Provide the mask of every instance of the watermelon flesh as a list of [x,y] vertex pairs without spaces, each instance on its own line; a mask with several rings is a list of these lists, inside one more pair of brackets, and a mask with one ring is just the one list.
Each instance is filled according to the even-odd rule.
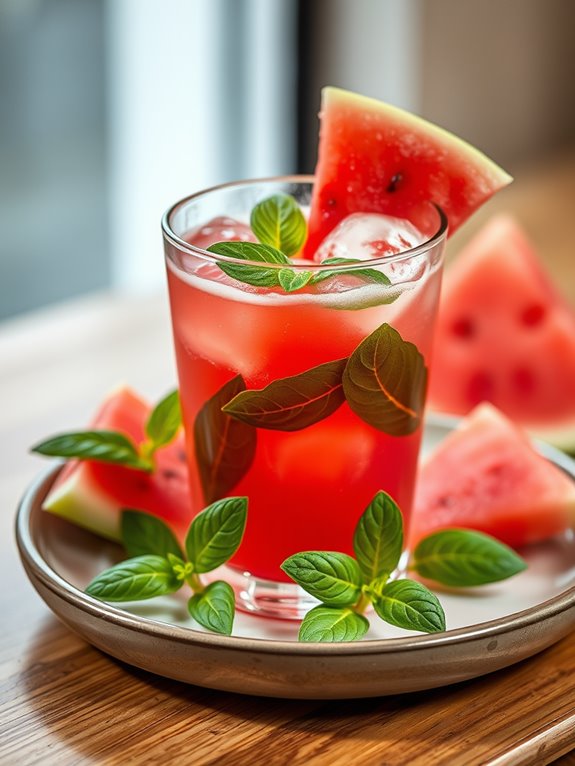
[[481,205],[497,191],[512,181],[511,177],[478,150],[444,130],[398,108],[353,93],[330,87],[322,90],[322,99],[319,153],[309,219],[309,234],[304,253],[311,260],[322,241],[342,219],[354,213],[380,213],[417,222],[422,204],[432,202],[441,207],[447,217],[451,234]]
[[473,410],[457,429],[451,432],[424,463],[420,471],[410,528],[409,547],[413,548],[422,537],[446,527],[471,528],[491,535],[513,547],[519,547],[557,535],[575,524],[575,482],[559,468],[537,453],[523,431],[490,404],[483,404]]
[[[182,540],[191,521],[191,508],[184,440],[181,434],[171,443],[155,453],[156,468],[152,474],[122,466],[87,460],[72,460],[66,464],[43,504],[43,508],[104,537],[120,542],[120,514],[123,507],[146,511],[165,521]],[[144,426],[152,407],[130,389],[124,386],[110,395],[104,402],[91,424],[91,428],[117,431],[129,436],[138,444],[145,439]]]
[[435,410],[456,414],[465,414],[481,401],[488,400],[517,422],[561,446],[568,447],[574,443],[575,429],[575,313],[551,283],[521,227],[510,216],[498,216],[490,221],[465,248],[445,275],[437,324],[428,402]]

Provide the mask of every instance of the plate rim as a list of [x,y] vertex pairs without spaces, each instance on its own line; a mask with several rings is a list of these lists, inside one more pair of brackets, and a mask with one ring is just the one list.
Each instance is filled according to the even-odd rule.
[[[91,597],[66,580],[48,563],[35,543],[32,514],[62,469],[62,464],[44,470],[32,481],[19,503],[15,523],[15,536],[21,560],[28,574],[38,580],[58,597],[88,615],[111,622],[120,627],[154,637],[189,644],[242,652],[273,654],[283,656],[332,657],[337,656],[376,655],[427,650],[475,641],[522,629],[557,616],[575,605],[575,584],[561,593],[536,605],[503,617],[440,633],[385,639],[369,639],[358,642],[324,643],[301,643],[294,641],[221,635],[201,632],[191,627],[186,627],[138,616]],[[575,480],[575,462],[566,455],[547,444],[536,443],[538,451],[565,471]],[[437,418],[435,425],[447,427],[446,419]]]

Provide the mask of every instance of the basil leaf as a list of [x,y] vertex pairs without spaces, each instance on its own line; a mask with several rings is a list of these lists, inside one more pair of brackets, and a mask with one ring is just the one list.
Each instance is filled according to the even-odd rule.
[[186,537],[185,546],[188,560],[193,564],[194,573],[201,573],[210,571],[225,563],[235,553],[241,542],[245,527],[247,515],[247,497],[230,497],[218,501],[209,506],[196,516],[191,525]]
[[307,224],[304,216],[296,200],[290,195],[278,193],[258,203],[251,211],[250,224],[252,230],[260,242],[277,248],[288,256],[294,255],[300,251],[307,237]]
[[302,429],[322,420],[337,410],[344,400],[342,385],[342,376],[347,360],[342,359],[323,364],[294,376],[276,380],[261,390],[247,390],[238,394],[222,408],[223,412],[242,422],[261,428],[283,431],[293,431]]
[[379,430],[394,436],[410,435],[420,426],[424,404],[427,382],[427,371],[423,357],[414,344],[404,341],[399,333],[388,324],[383,324],[362,341],[349,358],[343,377],[343,385],[346,399],[354,412],[366,422]]
[[[312,284],[316,284],[332,277],[347,274],[361,278],[367,281],[383,285],[389,286],[391,283],[388,277],[382,272],[376,269],[371,268],[343,271],[337,269],[331,270],[322,269],[316,272],[311,281]],[[322,260],[321,266],[330,265],[348,265],[365,262],[359,259],[339,257],[333,257]],[[393,296],[393,301],[397,298],[399,294]]]
[[464,587],[481,585],[506,579],[526,569],[526,562],[513,550],[499,541],[485,534],[465,529],[447,529],[435,533],[421,540],[414,550],[412,566],[421,576],[449,586]]
[[197,415],[194,424],[194,436],[195,456],[204,495],[205,501],[211,503],[229,493],[250,469],[256,451],[257,433],[253,427],[230,417],[221,408],[240,392],[245,390],[245,382],[239,375],[229,381],[205,403]]
[[350,556],[342,553],[332,552],[303,552],[291,556],[282,563],[281,569],[285,572],[299,585],[313,596],[321,601],[326,605],[335,607],[350,606],[355,604],[361,592],[361,576],[357,562]]
[[100,430],[96,431],[75,432],[58,435],[33,447],[31,451],[48,456],[105,462],[150,471],[152,467],[151,463],[141,458],[135,445],[128,437],[113,431]]
[[175,390],[169,394],[158,403],[153,410],[145,426],[145,430],[146,434],[151,441],[154,449],[164,446],[171,442],[179,431],[182,421],[179,393]]
[[280,269],[278,275],[279,285],[287,292],[293,292],[299,290],[309,283],[313,275],[311,271],[297,271],[289,269]]
[[205,628],[213,632],[225,635],[231,635],[235,613],[235,596],[232,587],[224,581],[214,581],[201,592],[191,597],[188,603],[188,611],[196,621]]
[[369,583],[376,578],[387,577],[394,571],[398,564],[403,548],[403,520],[401,512],[394,500],[385,492],[379,490],[360,518],[355,530],[353,542],[354,551],[360,570],[365,582]]
[[337,642],[352,641],[360,639],[365,635],[369,628],[369,622],[365,617],[348,608],[338,608],[323,606],[318,606],[310,610],[305,616],[301,624],[299,632],[299,640],[303,642]]
[[183,553],[175,536],[169,527],[160,519],[148,513],[130,509],[124,509],[121,515],[121,541],[129,557],[134,557],[151,554],[167,558],[170,553],[182,558]]
[[207,248],[209,252],[246,261],[259,262],[271,264],[291,264],[289,258],[282,252],[276,248],[265,244],[242,241],[226,241],[212,244]]
[[180,588],[183,583],[176,578],[169,560],[156,555],[144,555],[124,561],[98,575],[86,588],[86,593],[103,601],[116,602],[142,600],[174,592]]
[[412,580],[402,579],[387,583],[382,588],[378,588],[377,583],[372,584],[375,592],[371,599],[377,615],[386,622],[401,628],[429,633],[438,632],[445,630],[445,617],[443,609],[437,597],[422,584]]
[[270,288],[279,286],[278,270],[264,267],[259,267],[248,265],[236,265],[227,263],[219,262],[218,265],[220,269],[230,277],[237,281],[257,287],[265,287]]
[[[246,261],[257,261],[270,264],[290,264],[289,259],[279,250],[264,244],[238,241],[214,243],[208,247],[208,251],[218,255],[222,255]],[[279,285],[279,269],[256,266],[252,264],[236,264],[225,262],[218,262],[219,268],[230,277],[239,281],[258,287],[275,287]]]

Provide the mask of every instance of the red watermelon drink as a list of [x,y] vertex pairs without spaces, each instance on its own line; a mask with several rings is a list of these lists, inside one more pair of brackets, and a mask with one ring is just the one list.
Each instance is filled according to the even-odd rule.
[[[511,181],[510,177],[476,149],[443,130],[393,107],[330,87],[323,91],[319,156],[315,176],[264,180],[226,185],[184,199],[167,212],[163,224],[173,327],[195,511],[223,496],[244,495],[249,498],[248,523],[243,543],[232,561],[240,606],[264,614],[297,618],[301,613],[301,592],[281,574],[280,565],[289,555],[306,550],[352,551],[352,535],[357,520],[377,490],[385,490],[397,501],[409,523],[447,224],[454,230],[496,191]],[[307,224],[296,203],[309,212]]]
[[[290,599],[296,586],[288,584],[279,564],[295,552],[316,549],[350,552],[355,522],[379,488],[393,496],[409,518],[421,432],[421,419],[431,341],[438,297],[446,226],[442,214],[431,208],[432,229],[423,234],[406,221],[398,232],[392,229],[396,220],[373,215],[351,223],[351,231],[334,232],[316,257],[337,258],[358,240],[357,223],[373,238],[354,250],[355,258],[371,257],[367,271],[365,261],[343,265],[295,260],[291,271],[313,273],[306,286],[288,293],[280,286],[260,287],[243,283],[221,271],[227,260],[204,249],[212,242],[227,239],[255,240],[247,224],[252,205],[279,192],[294,196],[303,207],[309,204],[313,179],[290,178],[225,186],[185,199],[167,214],[164,225],[172,318],[195,511],[226,494],[245,495],[250,499],[245,538],[231,565],[236,568],[251,609],[275,614],[298,613]],[[360,387],[369,374],[359,362],[361,348],[376,332],[391,351],[386,395],[366,392]],[[362,409],[362,394],[374,400],[387,396],[385,422],[372,422]],[[267,398],[255,411],[222,412],[222,407],[248,393]],[[212,218],[217,211],[230,211],[234,219]],[[378,236],[378,226],[387,237]]]

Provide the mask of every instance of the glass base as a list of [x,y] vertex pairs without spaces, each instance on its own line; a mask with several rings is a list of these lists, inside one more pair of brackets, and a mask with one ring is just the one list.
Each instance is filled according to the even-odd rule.
[[256,577],[249,573],[226,566],[223,577],[234,589],[236,596],[236,605],[239,610],[255,615],[288,620],[301,620],[308,611],[319,603],[319,602],[294,583],[272,581]]

